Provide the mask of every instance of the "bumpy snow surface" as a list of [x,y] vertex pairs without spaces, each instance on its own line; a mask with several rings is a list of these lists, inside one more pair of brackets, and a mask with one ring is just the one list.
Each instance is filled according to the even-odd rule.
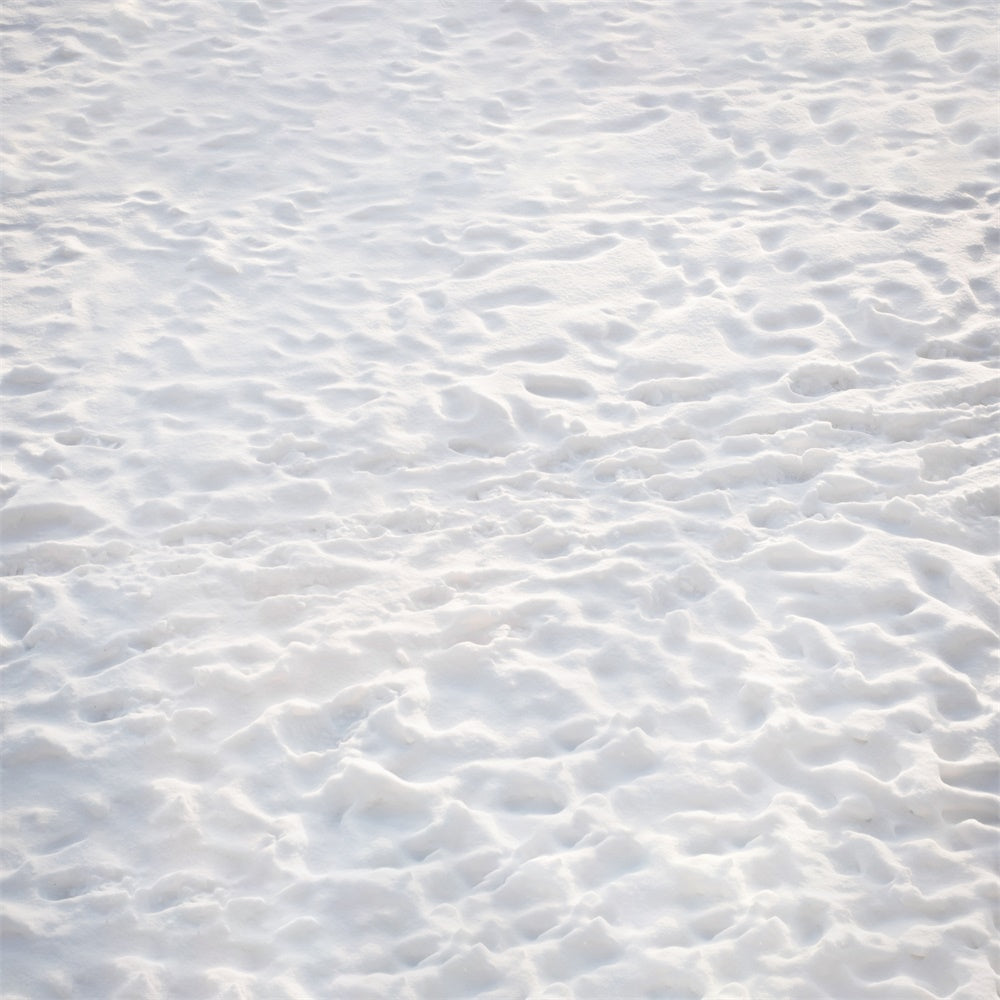
[[997,15],[994,3],[953,0],[4,0],[5,326],[3,349],[4,784],[2,993],[7,1000],[464,1000],[468,998],[986,1000],[997,987],[997,513]]

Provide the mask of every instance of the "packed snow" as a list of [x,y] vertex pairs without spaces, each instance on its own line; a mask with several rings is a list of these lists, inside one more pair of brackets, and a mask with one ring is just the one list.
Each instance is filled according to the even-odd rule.
[[1000,973],[997,520],[1000,510],[998,9],[978,0],[5,0],[4,33],[3,632],[2,994],[8,1000],[655,1000],[988,1000]]

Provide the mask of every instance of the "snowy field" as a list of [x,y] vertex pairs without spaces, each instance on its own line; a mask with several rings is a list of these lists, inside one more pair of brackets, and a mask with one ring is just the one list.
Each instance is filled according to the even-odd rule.
[[998,10],[986,0],[5,0],[3,360],[3,997],[7,1000],[711,1000],[984,1000],[996,996],[998,945],[998,616]]

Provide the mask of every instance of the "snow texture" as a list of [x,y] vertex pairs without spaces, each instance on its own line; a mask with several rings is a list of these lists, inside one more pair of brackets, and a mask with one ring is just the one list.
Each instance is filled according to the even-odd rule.
[[986,0],[8,0],[4,3],[3,668],[2,992],[6,1000],[468,1000],[791,1000],[986,1000],[996,992],[998,885],[998,245],[997,6]]

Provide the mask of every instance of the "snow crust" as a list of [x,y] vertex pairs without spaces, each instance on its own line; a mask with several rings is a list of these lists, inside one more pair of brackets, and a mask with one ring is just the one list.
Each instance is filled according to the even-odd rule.
[[998,886],[997,345],[998,154],[996,5],[962,0],[615,0],[151,0],[4,3],[3,666],[3,997],[225,1000],[520,998],[984,1000],[996,991]]

